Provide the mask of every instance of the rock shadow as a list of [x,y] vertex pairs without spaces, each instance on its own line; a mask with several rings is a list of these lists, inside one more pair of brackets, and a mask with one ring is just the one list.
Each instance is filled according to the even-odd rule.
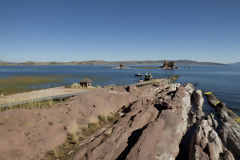
[[134,145],[136,144],[139,139],[139,138],[142,134],[143,130],[147,127],[147,125],[143,127],[132,132],[130,137],[128,139],[128,145],[120,154],[116,159],[117,160],[125,160],[127,156],[131,150]]

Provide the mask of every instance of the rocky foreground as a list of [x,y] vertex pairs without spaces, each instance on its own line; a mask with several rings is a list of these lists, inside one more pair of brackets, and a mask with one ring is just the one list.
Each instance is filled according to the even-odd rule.
[[169,84],[167,80],[159,82],[152,82],[124,87],[112,87],[88,92],[70,99],[66,102],[57,105],[51,108],[19,109],[8,110],[0,113],[0,159],[7,160],[35,160],[42,159],[46,160],[55,159],[65,159],[80,160],[84,159],[93,160],[99,159],[110,160],[120,160],[124,159],[135,160],[149,160],[153,159],[164,160],[171,160],[175,159],[182,160],[220,160],[218,159],[229,160],[240,159],[240,128],[239,124],[232,115],[232,112],[222,103],[212,104],[217,111],[208,115],[202,111],[204,100],[201,90],[195,90],[192,84],[183,85],[177,84]]

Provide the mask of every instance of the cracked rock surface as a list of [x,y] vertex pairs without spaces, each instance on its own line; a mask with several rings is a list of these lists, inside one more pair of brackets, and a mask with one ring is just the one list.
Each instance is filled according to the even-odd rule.
[[129,160],[136,159],[174,159],[178,155],[180,142],[187,129],[188,119],[188,114],[191,107],[191,96],[185,87],[173,84],[162,84],[155,87],[154,97],[152,96],[141,98],[132,103],[128,108],[129,112],[127,113],[112,126],[112,133],[109,137],[105,137],[105,135],[101,135],[93,141],[81,148],[79,152],[75,154],[73,159],[75,160],[87,158],[88,159],[129,159]]
[[[38,160],[46,158],[45,156],[51,151],[55,151],[57,147],[64,145],[70,137],[73,148],[68,151],[68,159],[75,160],[152,160],[214,160],[229,160],[240,159],[240,131],[239,124],[233,120],[235,115],[222,103],[217,103],[218,101],[212,96],[213,101],[216,106],[216,112],[208,114],[203,112],[204,99],[201,90],[195,90],[193,85],[189,83],[185,85],[177,84],[169,84],[167,81],[148,83],[133,85],[126,87],[113,87],[95,90],[74,97],[65,102],[49,108],[21,109],[14,109],[5,111],[0,113],[0,159],[9,160]],[[115,113],[120,116],[111,123],[103,124],[84,138],[76,140],[74,136],[78,134],[84,129],[93,127],[99,123],[99,117],[103,119],[108,115]],[[63,160],[54,152],[55,156],[52,160]]]

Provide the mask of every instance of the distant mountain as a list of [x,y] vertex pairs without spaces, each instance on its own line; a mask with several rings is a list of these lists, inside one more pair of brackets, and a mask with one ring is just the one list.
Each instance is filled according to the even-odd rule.
[[240,66],[240,62],[236,62],[236,63],[229,64],[229,65],[233,65]]
[[[128,65],[163,65],[163,64],[165,60],[160,60],[152,61],[154,60],[137,61],[102,61],[104,60],[99,61],[95,60],[96,61],[91,61],[75,62],[69,62],[69,63],[81,65],[117,65],[121,64]],[[208,62],[200,62],[188,60],[177,60],[173,62],[175,62],[175,65],[224,65],[220,63]]]
[[3,65],[7,63],[1,60],[0,61],[0,65]]
[[11,65],[17,65],[17,63],[13,63],[7,62],[0,60],[0,66]]
[[[0,60],[0,65],[117,65],[121,64],[128,65],[163,65],[163,64],[165,60],[157,60],[155,61],[151,60],[141,61],[112,61],[96,60],[93,60],[89,61],[83,61],[65,62],[33,62],[29,61],[21,63],[12,63],[1,61]],[[175,65],[224,65],[220,63],[210,62],[202,62],[187,60],[175,60]]]
[[174,61],[175,63],[175,65],[225,65],[223,63],[209,62],[202,62],[187,60],[178,60]]

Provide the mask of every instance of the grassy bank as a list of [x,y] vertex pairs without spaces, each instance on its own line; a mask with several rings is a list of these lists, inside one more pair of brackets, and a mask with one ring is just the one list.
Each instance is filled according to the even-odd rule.
[[65,77],[66,78],[70,76],[67,75],[52,75],[48,76],[15,76],[3,78],[0,79],[0,91],[5,95],[29,91],[33,90],[32,86],[36,85],[40,85],[50,83],[63,82]]
[[0,107],[0,112],[6,111],[6,110],[19,108],[23,109],[27,109],[42,108],[42,107],[46,108],[50,108],[56,105],[57,104],[62,103],[66,101],[67,101],[68,98],[64,98],[66,99],[53,99],[41,101],[34,101],[22,104],[15,105],[11,105],[6,107]]
[[[86,145],[83,143],[85,139],[86,140],[98,130],[103,127],[108,125],[110,126],[112,125],[121,118],[119,112],[113,113],[111,112],[106,115],[99,115],[98,117],[98,121],[89,123],[87,127],[83,128],[82,128],[78,131],[74,133],[67,133],[67,138],[63,144],[48,152],[42,160],[64,160],[71,159],[74,154],[75,153],[79,150],[82,145]],[[104,130],[104,133],[103,133],[105,137],[106,138],[112,134],[112,132],[109,128],[108,130]],[[100,135],[96,135],[94,136],[98,136]],[[92,136],[95,138],[97,137]]]

